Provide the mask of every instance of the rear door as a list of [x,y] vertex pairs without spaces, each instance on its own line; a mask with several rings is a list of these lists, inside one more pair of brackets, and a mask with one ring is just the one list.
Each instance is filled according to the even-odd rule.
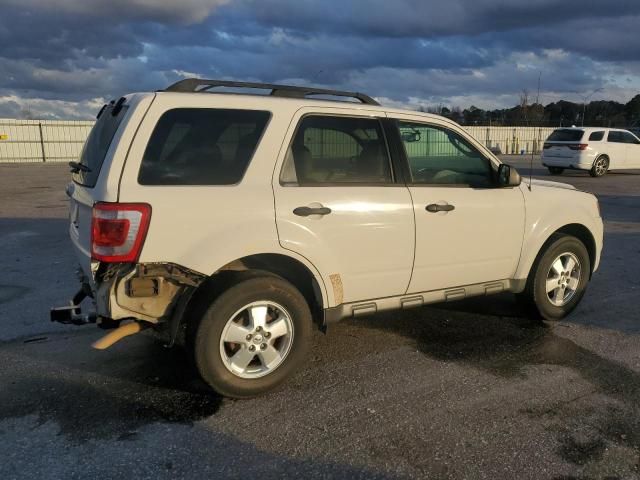
[[609,158],[609,169],[622,169],[626,168],[627,162],[627,146],[622,131],[618,130],[609,130],[607,137],[607,141],[606,152]]
[[445,123],[427,123],[422,118],[398,117],[397,124],[406,157],[406,175],[413,200],[416,226],[416,252],[412,277],[408,293],[436,290],[513,278],[520,256],[524,231],[525,210],[523,194],[518,187],[508,188],[496,188],[496,164],[475,145],[472,139]]
[[282,247],[304,256],[322,272],[325,283],[333,292],[334,304],[345,303],[404,294],[409,284],[414,252],[414,223],[411,199],[408,189],[398,178],[392,164],[379,112],[338,108],[316,108],[299,110],[285,139],[285,150],[273,181],[278,235]]

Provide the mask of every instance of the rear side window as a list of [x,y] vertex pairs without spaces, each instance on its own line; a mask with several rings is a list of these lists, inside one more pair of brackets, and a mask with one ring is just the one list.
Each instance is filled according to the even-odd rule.
[[608,143],[609,142],[618,143],[624,143],[622,132],[618,131],[609,131],[607,138]]
[[381,184],[393,182],[388,151],[380,123],[377,119],[366,118],[314,115],[305,117],[299,125],[292,143],[288,150],[281,174],[281,183],[286,184],[311,185],[334,184]]
[[559,129],[552,132],[552,133],[547,140],[551,142],[579,142],[582,138],[584,134],[584,130],[570,129]]
[[114,104],[108,104],[103,108],[86,141],[80,156],[79,162],[82,166],[86,167],[73,174],[73,179],[76,183],[90,188],[94,187],[98,179],[101,168],[113,139],[129,107],[124,104],[124,107],[119,100],[117,108]]
[[229,185],[239,183],[249,164],[270,117],[270,113],[266,111],[219,109],[184,108],[170,110],[164,113],[158,122],[152,134],[144,154],[137,181],[143,185]]
[[605,131],[594,131],[596,132],[592,132],[589,137],[589,141],[599,141],[603,140]]

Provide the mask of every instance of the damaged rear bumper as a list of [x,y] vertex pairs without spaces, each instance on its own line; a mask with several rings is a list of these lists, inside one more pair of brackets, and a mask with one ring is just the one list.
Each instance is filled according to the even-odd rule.
[[64,324],[82,325],[96,322],[96,311],[91,311],[88,313],[82,313],[81,303],[88,295],[85,284],[83,284],[79,291],[75,294],[69,304],[66,306],[52,308],[50,311],[50,319],[52,322],[56,322]]
[[[165,263],[152,263],[150,264],[116,264],[102,265],[96,272],[95,280],[91,282],[81,273],[81,289],[71,300],[70,305],[51,309],[51,321],[68,324],[82,325],[88,323],[96,323],[103,328],[117,328],[123,320],[132,320],[146,327],[152,326],[167,333],[168,343],[173,344],[177,335],[181,317],[192,293],[204,281],[205,276],[178,265]],[[89,295],[93,300],[93,306],[88,313],[83,313],[81,303]]]

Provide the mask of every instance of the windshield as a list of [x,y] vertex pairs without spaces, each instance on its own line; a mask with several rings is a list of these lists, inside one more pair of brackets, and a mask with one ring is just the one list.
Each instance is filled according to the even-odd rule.
[[[94,187],[98,179],[101,168],[109,148],[117,130],[125,115],[128,107],[124,106],[119,107],[109,104],[104,107],[89,135],[86,141],[80,156],[79,163],[86,168],[82,168],[73,175],[73,179],[76,183],[90,188]],[[117,108],[115,117],[113,114],[115,108]]]
[[584,134],[584,130],[572,129],[560,129],[554,131],[549,137],[546,141],[554,142],[579,142],[582,138]]

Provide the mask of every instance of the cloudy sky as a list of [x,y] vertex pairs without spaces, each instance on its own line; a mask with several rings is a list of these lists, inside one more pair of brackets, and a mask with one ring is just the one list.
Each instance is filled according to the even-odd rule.
[[181,77],[189,76],[318,85],[366,92],[388,105],[418,106],[429,105],[500,107],[515,105],[523,88],[535,94],[540,71],[542,75],[541,102],[548,103],[562,98],[577,102],[601,88],[591,97],[626,102],[640,90],[640,0],[161,0],[0,0],[0,117],[31,116],[45,118],[91,118],[104,101],[128,92],[160,89]]

